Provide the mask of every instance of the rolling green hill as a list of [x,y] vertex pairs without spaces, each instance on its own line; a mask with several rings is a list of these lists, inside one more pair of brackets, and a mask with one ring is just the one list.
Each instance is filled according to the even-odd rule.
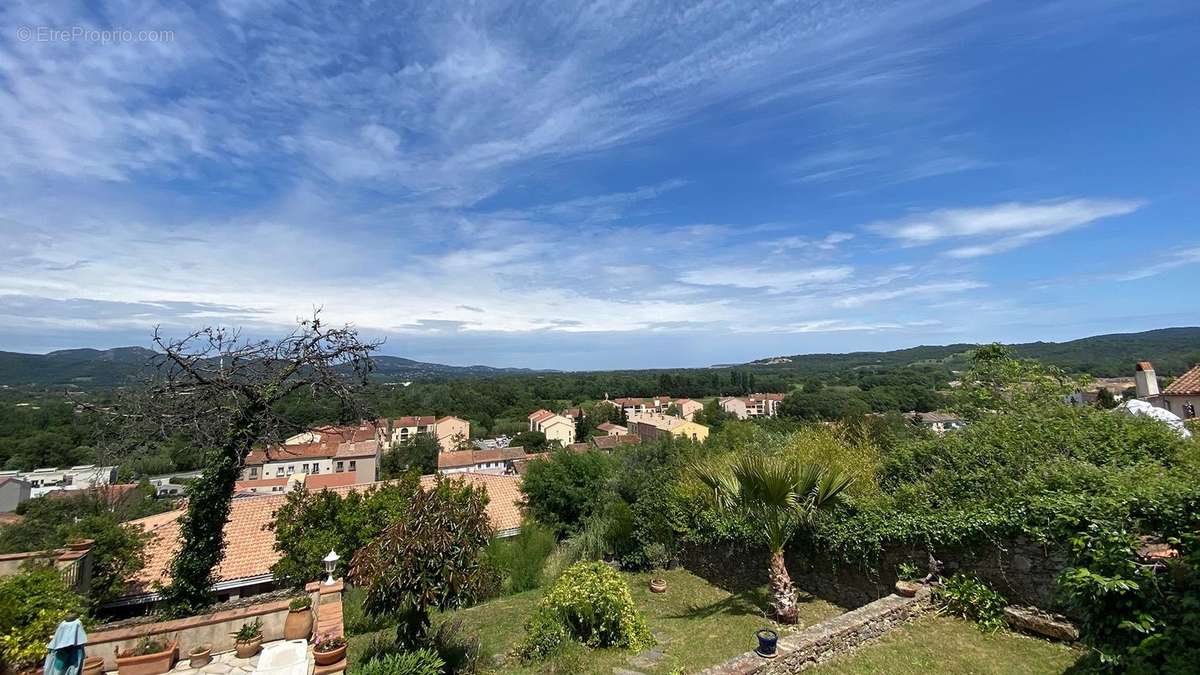
[[[1200,362],[1200,326],[1160,329],[1136,333],[1099,335],[1065,342],[1035,342],[1010,345],[1016,355],[1060,366],[1071,372],[1083,372],[1099,377],[1130,376],[1136,361],[1147,360],[1153,362],[1159,375],[1178,375]],[[939,346],[923,346],[883,352],[857,352],[842,354],[809,354],[762,359],[745,365],[772,369],[789,370],[804,375],[812,375],[844,369],[871,367],[896,367],[938,362],[952,367],[964,364],[966,353],[975,346],[967,343]]]

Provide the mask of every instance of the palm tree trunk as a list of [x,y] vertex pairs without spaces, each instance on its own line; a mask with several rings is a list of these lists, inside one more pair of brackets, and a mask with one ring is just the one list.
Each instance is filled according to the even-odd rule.
[[769,567],[769,581],[772,607],[776,620],[785,624],[796,624],[798,617],[795,589],[785,565],[783,551],[772,552]]

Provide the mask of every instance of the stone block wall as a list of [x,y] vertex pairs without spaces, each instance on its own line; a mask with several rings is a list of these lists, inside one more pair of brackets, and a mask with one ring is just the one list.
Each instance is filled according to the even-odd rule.
[[[1067,565],[1066,552],[1060,547],[1043,545],[1022,536],[1005,542],[989,542],[935,551],[935,556],[943,563],[943,574],[947,576],[957,571],[973,572],[1012,602],[1054,609],[1055,576]],[[921,546],[893,546],[885,549],[877,566],[865,570],[855,566],[835,563],[827,556],[803,550],[798,542],[789,549],[788,568],[798,589],[846,607],[859,607],[891,594],[899,565],[908,561],[923,571],[928,566],[928,551]],[[732,544],[691,546],[683,551],[681,560],[685,568],[727,589],[754,587],[766,582],[767,558],[765,548]]]

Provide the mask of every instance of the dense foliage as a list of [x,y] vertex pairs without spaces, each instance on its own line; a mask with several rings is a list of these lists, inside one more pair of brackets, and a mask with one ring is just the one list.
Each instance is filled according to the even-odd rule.
[[413,495],[407,517],[388,524],[381,533],[353,556],[350,575],[354,583],[366,589],[366,610],[376,614],[393,614],[399,617],[398,643],[415,646],[428,630],[431,609],[455,606],[478,596],[494,584],[481,554],[494,533],[486,512],[487,491],[463,482],[439,477],[434,485]]
[[272,568],[275,578],[282,583],[298,587],[325,576],[323,558],[332,550],[340,556],[334,575],[343,576],[352,556],[374,539],[389,525],[407,518],[410,504],[419,487],[416,474],[407,474],[401,480],[361,491],[351,491],[343,495],[330,490],[313,491],[301,490],[290,492],[269,527],[275,531],[275,548],[283,555]]
[[389,654],[352,666],[348,672],[352,675],[441,675],[446,664],[434,650],[426,648],[411,651]]
[[542,585],[544,568],[547,559],[555,549],[556,541],[554,534],[549,528],[535,521],[524,524],[517,536],[493,540],[489,545],[486,552],[487,561],[499,573],[502,592],[517,593],[538,588]]
[[613,460],[603,452],[575,453],[560,449],[548,459],[530,461],[521,486],[526,499],[529,514],[538,521],[549,526],[561,535],[573,533],[579,529],[584,520],[603,504],[608,483],[613,471]]
[[5,665],[10,673],[34,667],[46,652],[46,644],[58,625],[70,613],[83,614],[86,605],[84,599],[69,589],[63,581],[59,571],[49,565],[26,570],[18,574],[0,578],[0,665]]
[[526,624],[526,634],[516,651],[524,658],[535,659],[557,652],[567,641],[576,640],[590,647],[613,647],[634,651],[650,647],[655,643],[644,617],[637,609],[628,588],[620,575],[602,562],[577,563],[567,569],[551,589],[539,602],[535,611]]
[[934,603],[942,612],[972,620],[982,629],[993,632],[1004,626],[1003,610],[1007,603],[1003,596],[969,573],[958,573],[944,580],[941,586],[934,591]]
[[92,549],[92,578],[88,594],[89,604],[96,609],[123,592],[127,580],[142,568],[144,561],[143,551],[147,536],[141,529],[121,524],[126,521],[161,512],[173,506],[168,502],[153,499],[154,489],[147,484],[133,489],[102,488],[59,495],[39,497],[24,503],[17,509],[23,520],[0,528],[0,553],[57,549],[74,539],[90,539],[94,541]]

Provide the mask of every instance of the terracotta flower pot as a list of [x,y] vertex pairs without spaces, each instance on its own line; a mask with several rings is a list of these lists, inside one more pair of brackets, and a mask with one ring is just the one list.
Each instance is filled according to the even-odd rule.
[[898,595],[905,597],[914,597],[921,587],[923,585],[919,582],[915,581],[898,580],[895,584],[895,589]]
[[94,656],[89,656],[84,659],[82,671],[83,675],[102,675],[104,672],[104,661],[102,657]]
[[655,578],[650,581],[649,586],[650,591],[654,593],[664,593],[667,589],[667,582],[663,579],[659,578]]
[[313,654],[316,665],[325,666],[334,664],[344,659],[348,645],[344,644],[332,650],[324,652],[314,650]]
[[285,620],[283,630],[283,637],[287,640],[309,639],[311,635],[313,626],[313,616],[310,608],[295,610],[290,610]]
[[177,642],[170,642],[163,651],[142,655],[117,656],[116,662],[119,675],[162,675],[169,672],[174,664],[177,646]]
[[263,639],[260,636],[248,641],[239,641],[235,642],[235,651],[237,658],[247,659],[253,657],[260,651]]
[[197,648],[193,648],[189,653],[189,665],[193,668],[198,669],[206,665],[211,662],[211,645],[204,645],[203,647]]
[[90,539],[75,539],[67,542],[67,549],[74,551],[84,551],[89,549],[94,545],[94,540]]

